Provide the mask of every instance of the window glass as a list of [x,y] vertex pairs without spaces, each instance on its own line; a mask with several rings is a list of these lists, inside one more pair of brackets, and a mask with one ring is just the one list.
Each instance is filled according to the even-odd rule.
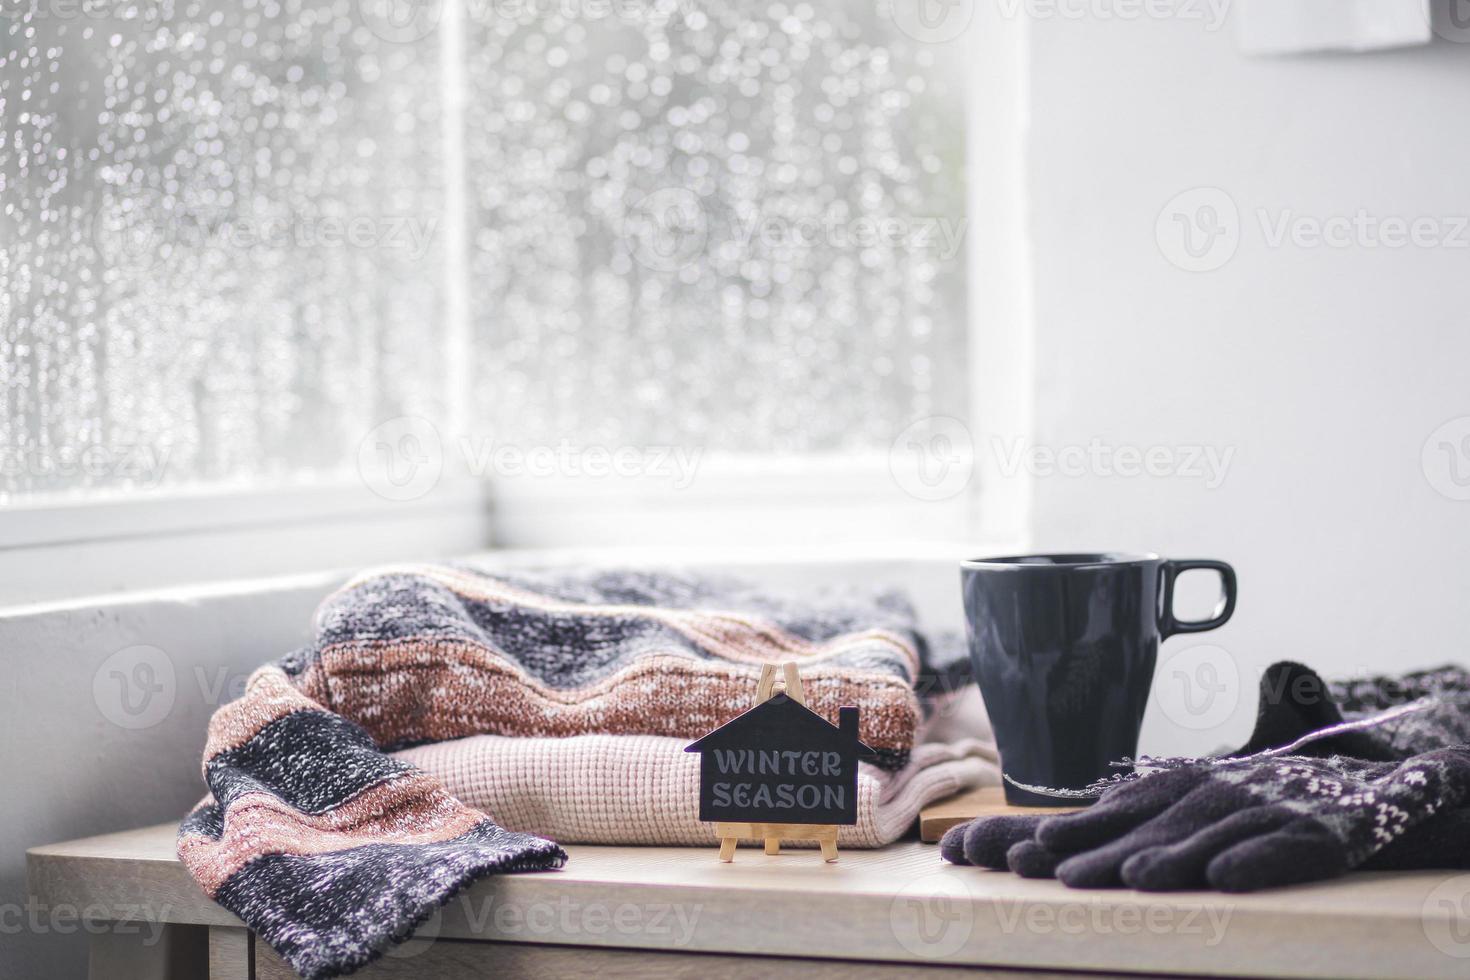
[[[52,492],[130,491],[198,484],[275,484],[350,474],[363,440],[379,421],[405,415],[430,419],[451,448],[462,435],[518,444],[693,444],[707,451],[798,453],[884,449],[912,419],[964,412],[962,110],[939,47],[913,40],[867,5],[615,0],[464,0],[460,17],[446,19],[440,0],[5,0],[0,20],[0,500]],[[460,257],[444,217],[451,206],[465,229]],[[455,291],[467,297],[468,322],[450,323]],[[463,51],[463,61],[444,67],[441,51]]]
[[933,413],[964,415],[962,112],[956,84],[940,58],[945,48],[914,41],[869,4],[604,2],[471,3],[466,17],[469,98],[465,128],[472,230],[470,307],[481,360],[475,402],[500,436],[515,442],[693,443],[709,451],[797,452],[887,448],[904,424]]
[[388,43],[371,31],[350,0],[6,0],[0,20],[0,282],[0,490],[10,496],[58,490],[136,489],[193,483],[280,482],[333,473],[350,465],[371,419],[408,412],[434,413],[443,399],[442,144],[435,46]]

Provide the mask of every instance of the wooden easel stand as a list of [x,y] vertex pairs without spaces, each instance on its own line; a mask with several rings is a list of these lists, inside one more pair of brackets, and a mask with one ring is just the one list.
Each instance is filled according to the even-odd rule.
[[[780,854],[780,840],[811,840],[819,843],[824,860],[831,863],[838,859],[837,839],[838,826],[834,824],[801,824],[716,822],[715,829],[720,842],[719,857],[722,862],[732,863],[738,842],[742,839],[763,839],[765,854],[770,855]],[[782,667],[787,697],[805,706],[804,691],[797,666],[794,662],[787,662]],[[775,664],[764,664],[757,691],[756,703],[762,703],[775,695]]]

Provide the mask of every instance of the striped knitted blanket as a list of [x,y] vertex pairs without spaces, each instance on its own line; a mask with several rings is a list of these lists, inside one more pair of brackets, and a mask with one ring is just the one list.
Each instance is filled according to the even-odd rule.
[[391,567],[358,576],[325,601],[315,617],[313,643],[252,675],[242,699],[219,708],[210,724],[203,769],[210,794],[179,828],[178,855],[209,896],[237,915],[306,978],[345,976],[411,935],[414,928],[469,882],[492,873],[557,869],[567,855],[544,837],[506,830],[393,750],[479,735],[520,736],[634,735],[697,738],[750,706],[762,662],[801,661],[808,705],[829,718],[847,703],[861,707],[861,739],[878,751],[880,766],[895,771],[908,759],[922,715],[916,686],[926,665],[926,647],[908,604],[896,594],[794,601],[765,596],[741,583],[668,573],[492,574],[468,565]]

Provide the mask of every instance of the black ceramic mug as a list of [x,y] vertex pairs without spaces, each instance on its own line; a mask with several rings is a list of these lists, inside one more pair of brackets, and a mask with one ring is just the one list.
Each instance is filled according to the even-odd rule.
[[[1058,554],[979,559],[962,562],[961,578],[970,654],[1001,757],[1006,800],[1015,805],[1076,805],[1079,800],[1054,790],[1079,790],[1098,779],[1124,771],[1111,763],[1134,757],[1161,640],[1175,634],[1207,631],[1225,624],[1233,613],[1237,592],[1235,572],[1226,562],[1210,560],[1167,560],[1151,554]],[[1174,585],[1178,574],[1191,569],[1211,569],[1221,576],[1222,600],[1212,619],[1180,622],[1173,614]]]

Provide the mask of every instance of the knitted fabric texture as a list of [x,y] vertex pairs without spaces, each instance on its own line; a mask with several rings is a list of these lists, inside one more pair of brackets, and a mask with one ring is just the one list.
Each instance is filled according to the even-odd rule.
[[[430,773],[456,798],[492,814],[505,828],[545,833],[564,843],[668,845],[712,845],[716,842],[711,825],[699,822],[699,757],[685,752],[686,740],[649,736],[588,735],[562,739],[514,738],[483,736],[413,748],[397,753],[397,758]],[[968,739],[962,742],[921,744],[912,751],[908,766],[896,773],[862,763],[858,778],[858,822],[838,829],[841,847],[870,848],[888,844],[905,834],[926,804],[974,787],[1000,784],[994,744]]]
[[[1340,755],[1369,761],[1396,761],[1470,738],[1470,722],[1456,710],[1454,694],[1470,691],[1470,671],[1453,665],[1391,677],[1383,675],[1330,682],[1305,665],[1284,660],[1265,669],[1260,683],[1256,723],[1250,741],[1229,756],[1242,757],[1300,742],[1296,752],[1317,757]],[[1428,709],[1398,714],[1389,719],[1377,718],[1386,710],[1416,701],[1424,701]],[[1350,724],[1375,718],[1371,724]]]
[[[1068,817],[997,817],[952,829],[940,846],[943,857],[954,862],[1008,868],[1027,877],[1056,877],[1073,887],[1132,887],[1150,891],[1209,887],[1236,892],[1326,878],[1356,867],[1460,867],[1468,847],[1454,842],[1470,803],[1470,698],[1449,670],[1409,676],[1392,688],[1421,698],[1396,705],[1391,697],[1364,698],[1365,684],[1328,686],[1301,664],[1279,664],[1267,671],[1253,744],[1267,740],[1267,732],[1292,740],[1248,755],[1206,760],[1142,760],[1160,770],[1112,786],[1091,809]],[[1314,716],[1328,725],[1298,736],[1289,719]],[[1283,678],[1318,680],[1318,684],[1294,684],[1285,699],[1275,682]],[[1360,749],[1365,759],[1343,754],[1347,748]],[[1376,713],[1362,713],[1365,705],[1383,708]],[[1391,689],[1378,678],[1374,691]]]
[[[467,883],[490,873],[556,869],[566,854],[550,840],[504,828],[392,750],[482,734],[544,740],[581,736],[636,735],[688,741],[748,708],[764,661],[800,661],[808,704],[831,718],[842,704],[861,707],[861,738],[879,751],[879,765],[895,771],[908,759],[923,713],[916,691],[927,649],[906,603],[895,594],[797,603],[767,598],[738,583],[659,573],[604,572],[576,575],[493,575],[466,565],[391,567],[359,576],[322,603],[310,646],[252,674],[242,700],[223,706],[211,720],[202,771],[211,793],[179,828],[178,856],[209,895],[238,916],[308,979],[349,974],[400,941]],[[562,811],[549,799],[543,816],[512,807],[518,825],[546,832]],[[870,837],[889,833],[874,805]],[[590,766],[613,760],[595,753],[582,761]]]
[[646,734],[695,739],[748,708],[762,662],[799,660],[808,706],[825,717],[836,717],[838,706],[861,708],[860,738],[877,751],[883,768],[901,769],[916,736],[922,712],[915,689],[926,648],[907,601],[896,594],[780,602],[742,583],[666,573],[609,571],[580,574],[493,576],[468,567],[412,566],[362,575],[326,601],[317,614],[317,643],[282,664],[305,695],[364,726],[379,746],[398,747],[481,734],[558,737],[586,734]]

